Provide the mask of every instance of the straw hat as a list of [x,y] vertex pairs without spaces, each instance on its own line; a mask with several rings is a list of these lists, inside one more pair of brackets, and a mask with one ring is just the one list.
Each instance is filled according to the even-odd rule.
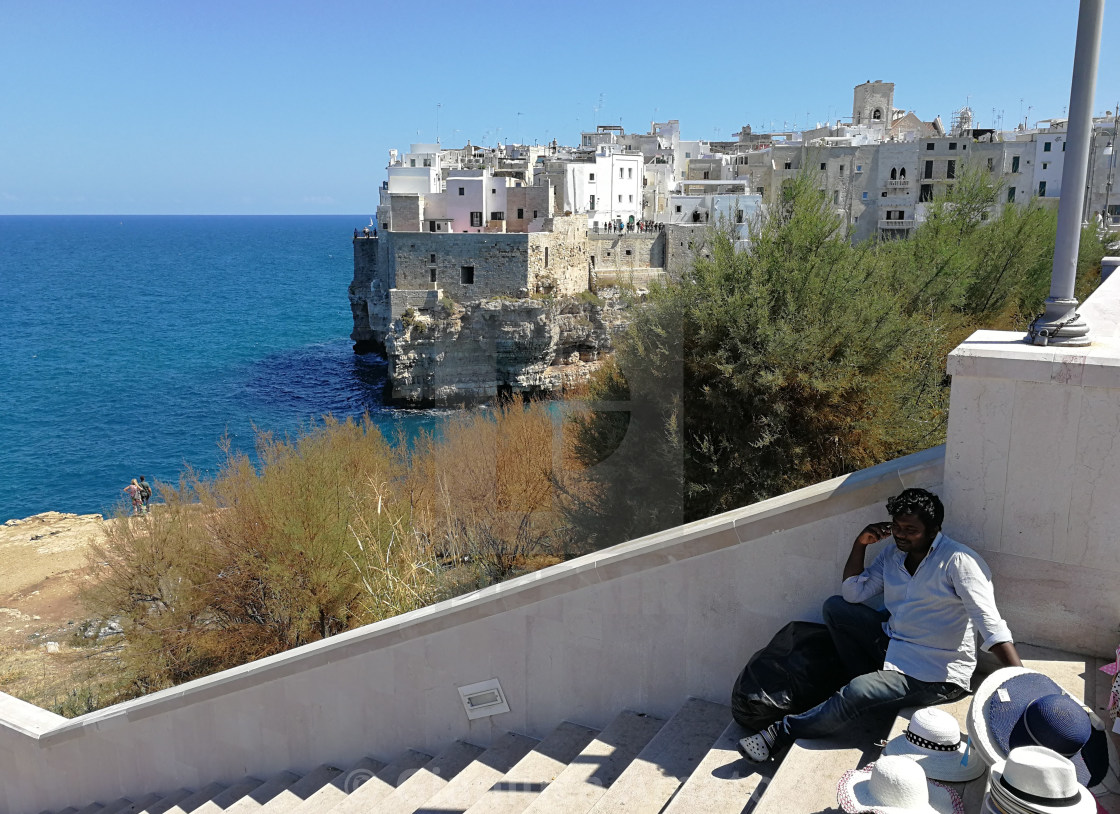
[[838,782],[837,800],[843,811],[852,814],[871,812],[878,814],[964,814],[963,802],[955,790],[927,779],[920,765],[909,757],[898,755],[883,757],[862,769],[847,771]]
[[1077,772],[1078,782],[1089,788],[1100,783],[1108,773],[1110,757],[1108,740],[1103,724],[1084,703],[1066,691],[1050,678],[1036,671],[1021,667],[1009,667],[995,671],[984,680],[973,698],[967,718],[967,726],[972,744],[986,763],[993,764],[1006,759],[1013,748],[1030,745],[1046,747],[1071,760]]
[[963,737],[956,719],[945,710],[935,707],[927,707],[914,713],[905,732],[888,742],[883,750],[885,756],[904,755],[917,761],[929,779],[950,782],[964,782],[977,778],[987,770],[987,764],[969,748]]
[[1007,760],[998,762],[993,766],[989,794],[996,807],[1011,814],[1097,814],[1097,804],[1092,794],[1077,781],[1076,770],[1072,762],[1054,751],[1041,746],[1027,746],[1012,749]]

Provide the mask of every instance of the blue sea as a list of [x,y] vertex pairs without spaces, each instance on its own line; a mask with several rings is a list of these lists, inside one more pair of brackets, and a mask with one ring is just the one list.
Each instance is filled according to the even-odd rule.
[[282,435],[295,432],[328,413],[341,418],[369,412],[388,435],[403,427],[407,436],[438,426],[440,414],[390,409],[383,404],[384,359],[353,354],[349,337],[352,325],[346,289],[353,275],[352,230],[369,222],[366,216],[0,216],[0,522],[49,510],[110,513],[133,476],[174,484],[187,464],[207,475],[223,461],[219,441],[226,434],[235,449],[252,451],[255,427]]

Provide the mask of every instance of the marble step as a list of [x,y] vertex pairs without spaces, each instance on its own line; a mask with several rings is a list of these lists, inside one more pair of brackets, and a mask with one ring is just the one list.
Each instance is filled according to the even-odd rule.
[[538,744],[515,765],[477,801],[467,810],[467,814],[521,814],[552,781],[599,733],[595,730],[569,722],[563,722]]
[[287,814],[316,814],[330,809],[343,800],[366,781],[372,778],[380,771],[386,768],[386,764],[367,756],[344,771],[340,772],[331,780],[290,810]]
[[774,762],[758,765],[742,759],[737,750],[738,741],[748,733],[744,728],[732,721],[725,729],[665,809],[665,814],[692,814],[697,811],[706,814],[740,814],[756,804],[776,771],[778,765]]
[[536,798],[525,811],[531,814],[586,814],[665,723],[663,719],[631,711],[625,711],[618,716],[572,760]]
[[114,814],[118,811],[132,805],[131,799],[121,797],[103,805],[99,810],[99,814]]
[[624,814],[628,812],[659,812],[699,764],[732,719],[730,707],[697,698],[689,698],[626,768],[591,810],[589,814]]
[[462,741],[457,741],[399,785],[393,792],[382,799],[376,809],[378,814],[411,814],[439,792],[454,778],[485,751],[482,747]]
[[104,805],[95,801],[78,810],[77,814],[99,814],[104,810]]
[[257,786],[224,809],[224,814],[254,814],[261,811],[264,806],[301,778],[299,775],[292,772],[284,771],[272,776]]
[[877,718],[858,721],[845,733],[829,738],[796,741],[784,757],[754,810],[754,814],[835,814],[840,812],[836,799],[836,790],[839,779],[846,771],[864,766],[878,756],[879,750],[876,744],[886,736],[894,719]]
[[308,773],[278,794],[264,806],[264,814],[290,814],[304,802],[323,788],[330,785],[332,780],[343,772],[335,766],[324,764]]
[[165,814],[190,814],[201,805],[225,790],[226,786],[220,783],[214,782],[186,796],[173,806],[165,811]]
[[328,811],[332,814],[365,814],[373,810],[374,805],[392,793],[400,785],[421,769],[425,765],[433,760],[432,756],[418,751],[409,750],[392,763],[386,766],[348,793],[347,797],[328,809],[319,809],[313,814]]
[[161,796],[157,795],[155,800],[144,806],[137,814],[166,814],[169,810],[188,798],[193,792],[187,789],[181,788]]
[[236,803],[262,785],[263,781],[254,777],[247,777],[231,784],[222,792],[198,807],[192,814],[222,814]]
[[[102,812],[104,814],[140,814],[158,802],[163,798],[158,794],[153,793],[138,798],[134,801],[129,801],[125,804],[111,811]],[[184,790],[184,797],[186,793]]]
[[460,771],[445,786],[416,809],[416,814],[447,814],[452,811],[461,814],[477,801],[538,744],[538,740],[520,734],[509,732],[498,738],[493,745]]

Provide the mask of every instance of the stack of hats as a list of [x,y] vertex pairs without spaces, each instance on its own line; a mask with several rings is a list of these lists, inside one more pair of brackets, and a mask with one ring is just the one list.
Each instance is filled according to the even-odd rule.
[[845,773],[838,786],[837,800],[847,814],[878,812],[885,814],[960,814],[964,806],[956,790],[942,784],[965,782],[981,777],[991,766],[991,776],[982,814],[1092,814],[1099,810],[1090,788],[1100,783],[1117,762],[1102,723],[1087,707],[1046,676],[1024,667],[1005,668],[990,675],[976,692],[967,716],[968,740],[963,737],[953,716],[936,706],[915,712],[905,733],[887,743],[881,758],[863,769]]
[[879,812],[887,814],[963,814],[963,803],[957,791],[937,781],[964,782],[979,777],[987,768],[969,749],[953,716],[941,709],[930,707],[915,712],[905,733],[888,742],[879,760],[861,769],[845,773],[838,786],[837,799],[843,811],[853,814],[864,812]]
[[1087,707],[1047,676],[1024,667],[1009,667],[996,671],[986,678],[976,692],[968,712],[967,725],[972,745],[989,766],[1007,760],[1013,749],[1026,746],[1039,746],[1054,751],[1073,763],[1079,785],[1091,788],[1100,783],[1108,774],[1110,762],[1110,747],[1103,723]]
[[1012,749],[1007,759],[992,766],[989,790],[984,802],[984,814],[1096,814],[1098,809],[1094,797],[1077,779],[1077,770],[1071,761],[1054,751],[1040,746],[1023,746]]

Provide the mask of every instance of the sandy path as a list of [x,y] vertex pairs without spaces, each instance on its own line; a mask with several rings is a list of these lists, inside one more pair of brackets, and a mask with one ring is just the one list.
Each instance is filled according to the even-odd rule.
[[48,512],[20,520],[11,520],[0,526],[0,646],[19,646],[60,633],[83,618],[77,595],[84,582],[89,543],[101,540],[105,523],[101,515],[79,515]]

